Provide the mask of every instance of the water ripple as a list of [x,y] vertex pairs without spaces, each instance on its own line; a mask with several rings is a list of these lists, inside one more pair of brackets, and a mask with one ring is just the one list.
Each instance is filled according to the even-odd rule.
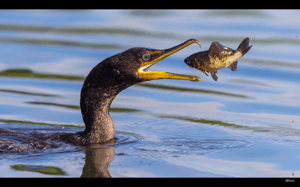
[[136,154],[144,154],[148,155],[150,152],[153,157],[157,152],[157,156],[169,155],[173,155],[173,157],[177,157],[181,155],[188,155],[192,154],[201,155],[216,152],[222,152],[234,149],[242,149],[251,146],[251,142],[243,140],[235,139],[197,139],[182,137],[172,137],[168,138],[163,138],[156,142],[140,142],[131,146],[139,153]]

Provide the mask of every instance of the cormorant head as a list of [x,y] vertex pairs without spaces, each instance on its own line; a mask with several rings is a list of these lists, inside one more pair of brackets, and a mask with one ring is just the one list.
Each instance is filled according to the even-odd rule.
[[157,71],[159,72],[154,72],[148,71],[150,67],[160,61],[169,56],[193,43],[197,43],[201,48],[200,42],[195,39],[191,39],[176,46],[163,50],[147,49],[141,50],[140,55],[139,53],[140,65],[138,69],[137,68],[137,73],[140,80],[145,81],[160,79],[170,79],[185,80],[196,81],[200,81],[202,80],[198,77],[185,75],[181,75],[167,72]]
[[119,80],[134,80],[138,82],[148,81],[152,80],[161,79],[173,79],[182,80],[201,81],[200,78],[194,76],[182,75],[160,71],[156,72],[149,71],[149,68],[153,65],[174,53],[184,48],[193,43],[197,43],[201,48],[199,40],[194,39],[190,39],[183,43],[168,49],[161,50],[144,48],[138,47],[129,49],[121,53],[119,53],[109,58],[110,60],[110,65],[112,68],[115,76],[119,78]]
[[90,98],[100,97],[101,95],[114,96],[120,92],[128,87],[140,82],[153,80],[160,79],[175,79],[180,80],[201,81],[199,77],[194,76],[182,75],[160,71],[154,72],[149,71],[149,68],[161,60],[182,49],[193,43],[197,43],[200,47],[200,42],[195,39],[190,39],[176,46],[166,49],[162,50],[143,48],[132,48],[107,58],[94,67],[86,78],[82,90],[82,97],[92,97]]

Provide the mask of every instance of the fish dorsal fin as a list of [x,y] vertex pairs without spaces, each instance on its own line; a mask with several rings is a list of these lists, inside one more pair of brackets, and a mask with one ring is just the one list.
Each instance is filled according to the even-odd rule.
[[209,50],[209,51],[214,52],[218,52],[224,49],[224,46],[218,42],[213,42],[210,47]]
[[235,51],[234,50],[221,44],[218,42],[213,42],[210,47],[209,50],[211,52],[216,53],[231,54]]

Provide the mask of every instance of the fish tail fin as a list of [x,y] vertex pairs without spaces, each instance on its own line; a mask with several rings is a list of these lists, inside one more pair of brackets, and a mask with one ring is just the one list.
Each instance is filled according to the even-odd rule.
[[249,38],[248,37],[244,39],[239,46],[238,45],[237,51],[240,51],[242,53],[242,57],[244,55],[251,49],[252,45],[250,47],[249,44]]

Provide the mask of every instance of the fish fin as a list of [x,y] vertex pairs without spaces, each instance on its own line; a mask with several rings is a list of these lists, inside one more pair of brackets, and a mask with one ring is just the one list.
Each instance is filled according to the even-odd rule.
[[230,66],[227,67],[233,71],[236,71],[237,67],[238,61],[233,62]]
[[201,71],[207,76],[209,75],[203,70],[199,70]]
[[218,79],[217,74],[216,76],[217,71],[212,71],[210,72],[212,77],[216,82]]
[[217,52],[222,51],[222,48],[223,50],[224,46],[218,42],[212,42],[211,47],[210,45],[209,51],[213,52]]
[[252,45],[250,47],[249,44],[249,38],[248,37],[244,39],[238,47],[237,50],[241,51],[243,57],[243,55],[244,55],[251,49]]
[[232,49],[223,45],[218,42],[213,42],[210,47],[209,50],[209,51],[213,53],[224,54],[232,54],[236,51]]

